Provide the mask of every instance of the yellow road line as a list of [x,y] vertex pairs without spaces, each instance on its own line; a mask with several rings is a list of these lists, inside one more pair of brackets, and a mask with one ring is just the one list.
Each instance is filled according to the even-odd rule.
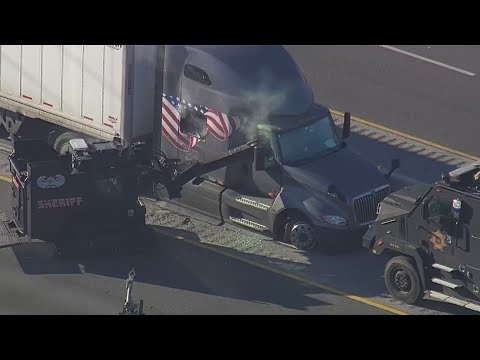
[[7,176],[0,175],[0,180],[6,182],[11,183],[11,178],[9,177],[5,177]]
[[[423,139],[419,138],[409,134],[396,130],[374,123],[370,121],[353,116],[351,116],[351,120],[386,132],[391,133],[398,136],[426,145],[436,148],[443,151],[447,152],[475,161],[480,160],[480,158],[448,147],[439,144]],[[338,111],[333,109],[329,109],[332,113],[338,116],[343,116],[345,112]]]
[[191,245],[225,256],[250,265],[291,279],[317,288],[341,296],[345,297],[354,301],[360,302],[379,309],[388,312],[398,315],[411,315],[408,313],[376,302],[356,295],[350,294],[334,288],[319,283],[285,271],[257,262],[253,260],[238,256],[222,250],[197,241],[181,238],[177,240],[181,240]]

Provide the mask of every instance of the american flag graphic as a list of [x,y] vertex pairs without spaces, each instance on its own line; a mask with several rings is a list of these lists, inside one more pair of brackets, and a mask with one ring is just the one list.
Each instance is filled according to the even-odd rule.
[[177,97],[169,96],[163,94],[162,105],[162,131],[166,138],[178,149],[182,151],[188,151],[194,147],[200,140],[200,138],[185,134],[180,131],[181,111],[186,110],[206,118],[207,127],[207,131],[220,141],[225,141],[240,128],[242,122],[235,117],[230,116],[206,107],[192,104]]

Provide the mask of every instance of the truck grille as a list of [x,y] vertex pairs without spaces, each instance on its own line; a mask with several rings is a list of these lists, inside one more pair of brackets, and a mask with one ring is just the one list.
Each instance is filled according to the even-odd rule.
[[362,225],[373,222],[376,218],[377,214],[376,213],[378,205],[384,198],[390,194],[390,189],[388,186],[377,190],[373,193],[368,194],[355,199],[354,202],[354,210],[356,222]]

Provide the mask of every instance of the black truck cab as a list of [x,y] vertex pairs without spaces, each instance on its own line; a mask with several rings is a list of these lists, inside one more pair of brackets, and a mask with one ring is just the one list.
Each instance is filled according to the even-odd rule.
[[432,185],[419,185],[402,189],[385,198],[379,206],[377,219],[364,236],[364,246],[377,255],[385,253],[395,256],[386,264],[385,279],[387,288],[394,297],[407,303],[414,303],[426,294],[434,298],[456,304],[480,312],[480,162],[476,162],[450,172],[440,181]]
[[232,154],[245,144],[254,143],[250,150],[214,170],[200,174],[182,186],[181,193],[173,194],[162,191],[166,184],[158,183],[155,187],[155,196],[166,207],[215,224],[230,223],[271,235],[305,250],[319,244],[327,248],[344,247],[346,239],[359,238],[352,235],[364,232],[369,223],[375,220],[376,205],[391,192],[388,180],[373,164],[351,151],[345,143],[350,127],[350,118],[347,113],[342,135],[338,130],[328,108],[315,103],[312,92],[301,71],[284,48],[280,46],[167,46],[165,53],[161,138],[159,147],[166,157],[177,161],[179,174],[187,170],[194,164],[207,164]]

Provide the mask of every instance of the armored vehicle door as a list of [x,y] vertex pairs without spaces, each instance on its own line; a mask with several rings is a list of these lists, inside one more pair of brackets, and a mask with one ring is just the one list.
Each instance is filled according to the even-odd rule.
[[471,275],[476,283],[480,283],[480,201],[476,199],[468,197],[465,197],[461,203],[460,221],[458,229],[458,233],[457,242],[455,248],[455,257],[458,262],[458,266],[461,271],[468,271]]
[[409,226],[409,242],[414,242],[416,246],[423,248],[434,261],[451,267],[455,267],[454,258],[455,248],[459,234],[458,230],[460,225],[459,220],[455,218],[452,209],[453,201],[459,199],[459,194],[449,191],[441,187],[434,187],[419,206],[411,218],[411,222],[413,226]]

